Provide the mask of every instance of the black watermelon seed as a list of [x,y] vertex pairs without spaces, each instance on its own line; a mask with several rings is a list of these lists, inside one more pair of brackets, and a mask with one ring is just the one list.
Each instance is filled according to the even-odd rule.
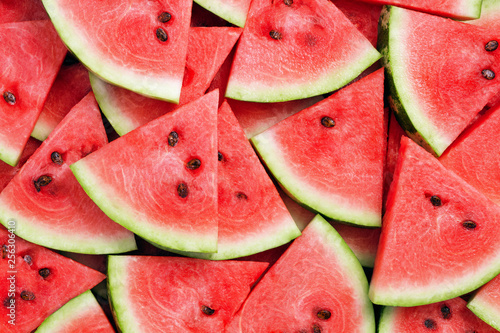
[[430,200],[433,206],[434,206],[438,207],[442,205],[442,202],[440,197],[438,196],[435,195],[431,196]]
[[467,220],[462,223],[463,227],[469,230],[471,230],[475,229],[477,225],[476,224],[474,221],[470,220]]
[[444,304],[441,308],[441,312],[444,319],[450,319],[451,317],[451,310],[448,306]]
[[6,91],[3,93],[3,97],[6,102],[10,105],[12,105],[16,104],[16,99],[15,95],[11,92],[10,91]]
[[215,310],[207,306],[203,305],[201,307],[202,312],[207,315],[210,316],[214,314],[215,312]]
[[10,301],[14,299],[14,297],[7,297],[6,299],[5,297],[3,304],[5,307],[9,307],[12,304],[14,304]]
[[321,310],[317,312],[317,317],[322,320],[328,320],[331,316],[331,312],[327,310]]
[[495,74],[492,70],[488,69],[484,69],[483,71],[482,69],[482,74],[485,79],[490,80],[494,79],[495,78]]
[[197,169],[201,166],[201,162],[200,160],[195,158],[196,159],[193,159],[188,162],[187,161],[186,167],[191,170],[193,170]]
[[176,146],[179,140],[179,136],[178,136],[177,132],[173,131],[168,135],[168,145],[172,147]]
[[424,322],[425,327],[429,329],[436,329],[437,327],[437,325],[435,321],[431,319],[426,319]]
[[237,192],[236,195],[237,198],[240,199],[248,199],[247,195],[245,193],[241,192]]
[[188,195],[188,188],[186,184],[182,183],[178,185],[177,189],[178,195],[182,198],[186,198]]
[[282,39],[282,35],[279,31],[275,30],[271,30],[269,34],[272,39],[276,40],[280,40]]
[[46,278],[50,275],[51,272],[50,271],[48,268],[43,268],[38,271],[40,272],[38,272],[41,277],[45,279]]
[[40,192],[42,186],[47,186],[52,180],[52,178],[51,177],[46,175],[41,175],[35,182],[34,180],[34,185],[37,192]]
[[57,152],[55,151],[51,153],[51,158],[52,162],[57,163],[55,164],[62,165],[63,163],[63,161],[62,156]]
[[485,46],[485,50],[487,51],[491,51],[489,52],[496,50],[498,47],[498,42],[496,40],[493,40],[489,41]]
[[32,257],[29,255],[25,255],[23,258],[26,263],[31,266],[32,264]]
[[7,245],[3,244],[5,245],[2,245],[1,249],[1,253],[2,259],[5,259],[6,258],[8,253],[8,249]]
[[168,36],[165,30],[161,28],[158,28],[156,31],[156,35],[157,39],[161,41],[162,42],[166,42],[168,40]]
[[329,128],[331,128],[335,126],[335,121],[330,117],[326,116],[321,119],[321,123],[324,127]]
[[218,153],[218,161],[222,161],[224,158],[223,154],[219,152]]
[[319,325],[315,324],[313,326],[313,333],[321,333],[321,327],[320,329]]
[[30,301],[35,300],[36,297],[35,296],[33,292],[25,290],[23,290],[20,295],[22,299],[26,301]]
[[170,21],[172,17],[170,13],[166,12],[162,12],[158,17],[158,21],[162,23],[166,23]]
[[288,6],[291,6],[293,4],[293,0],[284,0],[284,4]]

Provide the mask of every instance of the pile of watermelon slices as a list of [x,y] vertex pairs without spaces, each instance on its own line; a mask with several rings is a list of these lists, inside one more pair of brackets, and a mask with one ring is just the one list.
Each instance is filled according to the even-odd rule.
[[0,0],[0,50],[2,61],[0,117],[0,332],[241,332],[500,332],[500,103],[500,0],[425,1],[409,0],[129,0],[81,1],[61,0]]

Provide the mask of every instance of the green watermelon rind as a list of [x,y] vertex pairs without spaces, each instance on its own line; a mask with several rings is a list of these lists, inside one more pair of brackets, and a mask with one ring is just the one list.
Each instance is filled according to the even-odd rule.
[[35,223],[27,222],[31,219],[20,215],[18,211],[11,210],[9,206],[0,201],[0,223],[7,228],[14,226],[14,231],[16,235],[33,243],[53,249],[71,252],[89,254],[98,254],[121,253],[132,251],[138,249],[133,234],[126,238],[122,239],[110,240],[105,234],[101,240],[95,235],[88,239],[76,239],[76,237],[68,238],[66,234],[59,235],[56,229],[50,230],[41,227]]
[[228,5],[225,5],[223,1],[205,0],[194,0],[197,4],[216,15],[229,22],[235,25],[244,28],[249,8],[243,11],[244,8],[239,8],[241,10],[237,10],[238,8],[235,8]]
[[106,189],[105,183],[95,174],[91,171],[84,158],[69,167],[86,193],[107,216],[112,220],[145,239],[151,242],[180,251],[213,252],[217,252],[217,240],[210,235],[209,237],[197,237],[194,233],[186,234],[172,230],[165,230],[159,226],[143,223],[144,221],[139,221],[134,218],[135,214],[128,208],[127,204],[123,203],[117,195],[117,193],[112,193]]
[[366,47],[363,53],[359,53],[357,59],[353,59],[346,65],[326,74],[314,81],[294,83],[283,79],[283,85],[279,86],[273,85],[269,86],[259,82],[258,84],[250,82],[236,82],[230,78],[226,90],[225,97],[238,100],[256,102],[282,102],[292,100],[296,100],[316,96],[334,91],[346,85],[362,73],[366,69],[380,59],[380,54],[374,47]]
[[467,307],[470,310],[478,317],[489,325],[496,329],[500,331],[500,314],[498,310],[498,305],[492,304],[488,304],[487,299],[481,298],[476,298],[474,295],[471,300],[468,302]]
[[0,144],[0,160],[8,164],[13,167],[17,165],[22,154],[22,150],[21,152],[11,146],[7,143],[3,144]]
[[[45,319],[35,332],[36,333],[50,333],[59,332],[61,323],[71,322],[73,320],[85,320],[80,318],[81,314],[94,309],[97,311],[103,311],[90,290],[87,291],[72,299],[51,315]],[[101,315],[105,316],[104,311]],[[110,323],[110,330],[112,330]]]
[[[430,152],[433,152],[436,156],[440,156],[451,142],[447,138],[442,138],[439,132],[425,117],[414,97],[409,86],[410,82],[406,78],[405,66],[408,62],[404,56],[405,45],[398,36],[394,36],[395,31],[404,30],[405,24],[404,18],[402,17],[405,10],[394,6],[384,6],[379,20],[379,32],[377,41],[379,50],[382,56],[381,62],[385,70],[385,77],[386,89],[389,93],[388,97],[388,101],[399,123],[409,137]],[[403,55],[400,57],[391,56],[393,53]]]
[[43,4],[54,26],[62,40],[68,48],[86,67],[104,80],[111,83],[150,97],[175,103],[179,102],[182,80],[162,77],[154,77],[147,73],[141,74],[128,70],[126,66],[121,66],[113,62],[107,61],[105,57],[96,52],[92,52],[92,48],[86,40],[82,32],[72,23],[70,18],[66,18],[64,11],[58,4],[58,0],[43,0]]
[[108,120],[118,135],[122,136],[131,131],[135,129],[137,126],[130,122],[130,118],[124,116],[119,107],[114,104],[112,99],[109,94],[106,87],[107,83],[94,74],[89,72],[90,83],[96,99],[102,112]]
[[384,306],[381,311],[377,332],[380,333],[389,333],[394,332],[394,328],[395,312],[396,307],[386,306]]
[[269,135],[267,131],[251,138],[251,142],[262,160],[286,193],[304,207],[337,221],[358,226],[373,227],[381,227],[381,214],[376,212],[355,210],[355,208],[351,208],[341,201],[342,198],[338,195],[339,201],[325,199],[327,194],[320,193],[311,187],[307,181],[300,181],[291,168],[287,165],[286,160],[275,145],[275,141]]

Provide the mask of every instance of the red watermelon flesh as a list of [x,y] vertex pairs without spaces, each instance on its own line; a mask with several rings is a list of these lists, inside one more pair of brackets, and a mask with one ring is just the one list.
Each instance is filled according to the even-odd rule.
[[42,110],[36,123],[31,136],[41,141],[45,140],[48,136],[69,112],[73,106],[77,104],[91,89],[88,71],[81,63],[67,64],[65,60],[50,90]]
[[478,190],[484,194],[491,200],[500,205],[500,175],[499,171],[500,159],[500,135],[499,131],[500,121],[500,105],[497,105],[471,125],[445,152],[439,159],[442,164],[448,169],[453,171]]
[[48,19],[48,16],[42,3],[41,0],[2,0],[0,3],[0,23],[19,22],[24,21],[41,20]]
[[[0,244],[2,244],[2,259],[0,259],[0,292],[3,298],[0,313],[1,318],[0,327],[0,332],[31,332],[48,316],[74,297],[93,287],[105,278],[105,275],[53,252],[45,248],[28,242],[18,237],[13,237],[11,233],[2,228],[0,232]],[[10,305],[12,302],[11,297],[11,281],[15,281],[14,298],[15,309],[12,318]],[[15,320],[15,326],[9,323],[11,319]],[[14,262],[14,269],[10,266]]]
[[17,165],[13,167],[4,162],[0,162],[0,193],[18,172],[31,155],[35,152],[38,147],[40,146],[41,142],[33,138],[30,138],[27,143],[24,149],[19,161]]
[[382,311],[378,333],[390,333],[394,332],[403,333],[420,333],[437,332],[441,333],[454,332],[468,332],[493,333],[498,331],[489,326],[472,313],[466,306],[466,302],[460,298],[454,298],[449,300],[432,304],[414,307],[385,307]]
[[16,221],[16,234],[32,242],[48,247],[67,251],[89,253],[112,253],[129,251],[136,248],[133,234],[108,218],[92,201],[85,193],[72,174],[69,165],[105,145],[107,141],[98,107],[93,95],[90,93],[76,105],[68,115],[30,158],[19,172],[0,194],[0,220],[5,227],[11,219]]
[[71,165],[71,169],[86,192],[110,218],[149,241],[161,246],[182,251],[207,252],[215,252],[217,248],[217,181],[216,177],[217,159],[217,108],[218,96],[217,92],[212,92],[127,134]]
[[452,298],[474,290],[493,278],[500,270],[499,262],[500,254],[500,208],[454,173],[446,169],[437,159],[406,137],[402,137],[400,155],[387,201],[387,210],[384,217],[377,255],[371,283],[370,297],[374,303],[395,306],[413,306],[432,303]]
[[[238,39],[241,32],[241,28],[217,27],[207,27],[190,28],[190,34],[187,59],[185,66],[185,71],[180,99],[181,105],[200,97],[205,93],[215,75]],[[91,76],[92,87],[103,112],[119,135],[123,135],[148,122],[176,109],[179,105],[149,98],[105,82],[92,75]]]
[[116,322],[122,332],[146,333],[163,332],[224,332],[224,328],[236,312],[250,291],[251,287],[268,265],[268,263],[235,261],[213,261],[176,257],[118,256],[110,256],[108,267],[109,290]]
[[207,91],[208,92],[216,90],[219,90],[219,107],[226,100],[225,93],[227,86],[236,48],[237,47],[233,47],[233,48],[215,75]]
[[391,111],[390,116],[388,132],[388,139],[387,148],[385,169],[384,174],[384,208],[387,200],[387,195],[391,185],[399,154],[399,149],[402,136],[406,136],[404,131],[399,124],[393,113]]
[[327,222],[318,215],[306,228],[301,236],[295,240],[255,287],[226,330],[228,333],[243,332],[375,332],[375,323],[372,305],[367,296],[368,283],[360,264],[339,235]]
[[13,166],[17,164],[43,106],[48,93],[67,51],[49,20],[42,20],[38,21],[32,21],[8,23],[0,25],[0,44],[2,45],[0,58],[4,59],[4,68],[0,82],[0,91],[3,97],[0,101],[0,159]]
[[380,70],[340,90],[326,99],[286,119],[251,139],[263,161],[286,192],[303,205],[331,218],[353,224],[369,226],[380,226],[381,221],[383,182],[383,173],[386,145],[386,134],[384,122],[383,91],[384,72]]

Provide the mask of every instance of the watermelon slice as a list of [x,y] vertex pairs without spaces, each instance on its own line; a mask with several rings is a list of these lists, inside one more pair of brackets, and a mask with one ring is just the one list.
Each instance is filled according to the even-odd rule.
[[[182,89],[179,104],[184,104],[200,97],[205,93],[215,75],[238,39],[241,32],[241,28],[217,27],[208,28],[191,28],[190,32],[188,50]],[[98,102],[103,112],[119,135],[123,135],[148,122],[176,109],[178,105],[145,97],[119,87],[106,83],[95,76],[90,75],[92,86]]]
[[417,333],[440,332],[471,332],[491,333],[498,332],[475,316],[466,306],[466,302],[460,298],[454,298],[449,300],[437,303],[415,307],[385,307],[382,312],[379,325],[378,333],[391,333],[395,332],[402,333]]
[[287,193],[300,203],[330,218],[354,224],[374,227],[380,226],[381,220],[383,180],[383,171],[385,156],[386,135],[384,121],[383,94],[383,84],[384,74],[382,70],[378,71],[346,87],[321,102],[286,119],[251,139],[259,154],[274,176]]
[[246,24],[237,48],[226,92],[226,97],[240,100],[260,102],[276,102],[315,96],[332,91],[344,86],[377,60],[380,55],[371,44],[330,1],[314,0],[276,1],[268,0],[254,0],[251,5]]
[[488,51],[484,48],[489,41],[498,40],[498,33],[467,24],[388,5],[382,12],[379,40],[384,65],[387,71],[387,80],[390,94],[389,101],[401,125],[412,138],[430,151],[439,156],[467,126],[475,116],[500,89],[500,81],[492,78],[500,69],[500,51]]
[[41,142],[35,139],[30,138],[27,143],[25,147],[18,163],[15,167],[10,166],[4,162],[0,161],[0,192],[3,190],[19,171],[28,159],[36,150],[40,146]]
[[244,27],[247,17],[248,11],[250,6],[251,0],[195,0],[196,3],[217,15],[218,16],[235,25],[240,27]]
[[0,263],[0,292],[3,298],[3,304],[0,308],[0,332],[30,332],[43,322],[45,318],[71,299],[94,286],[104,279],[105,275],[64,257],[40,246],[28,242],[15,236],[12,232],[16,227],[15,221],[10,222],[8,231],[3,228],[0,229],[1,256]]
[[48,16],[40,0],[2,0],[0,3],[0,23],[19,22],[24,21],[41,20],[48,19]]
[[217,112],[218,92],[215,91],[179,108],[175,112],[169,113],[121,137],[70,166],[77,179],[90,197],[110,218],[149,241],[161,246],[182,251],[207,252],[217,252],[217,182],[216,178],[217,158]]
[[388,129],[388,139],[387,148],[385,169],[384,174],[384,209],[386,203],[387,195],[389,191],[393,178],[399,154],[399,150],[401,139],[401,137],[405,135],[404,131],[399,124],[394,115],[391,111]]
[[115,331],[93,295],[91,291],[87,291],[71,300],[46,319],[38,328],[34,333],[57,333],[80,332],[105,333],[114,333]]
[[149,333],[162,332],[224,332],[224,327],[243,302],[250,290],[251,285],[255,282],[269,264],[256,262],[224,261],[217,262],[196,259],[176,257],[120,256],[110,256],[108,260],[109,288],[115,319],[122,333],[134,333],[145,332]]
[[3,97],[0,101],[0,159],[13,167],[17,164],[43,106],[48,93],[66,53],[66,49],[57,34],[49,20],[42,20],[38,21],[32,21],[8,23],[0,25],[0,45],[2,45],[0,58],[4,59],[2,75],[0,82],[0,91]]
[[375,326],[373,307],[367,296],[368,282],[360,264],[340,236],[319,214],[306,228],[301,236],[297,238],[282,256],[270,269],[255,287],[226,331],[230,333],[237,332],[374,332]]
[[446,169],[437,159],[406,137],[402,137],[400,155],[388,198],[370,290],[370,297],[375,304],[398,306],[414,306],[433,303],[459,296],[476,289],[490,280],[500,272],[500,208],[455,174]]
[[147,96],[178,103],[180,95],[187,49],[192,2],[188,0],[173,0],[145,1],[135,0],[119,3],[109,0],[95,2],[64,0],[43,0],[44,5],[61,38],[85,66],[105,80],[114,84]]
[[71,58],[67,56],[50,90],[42,110],[36,123],[31,136],[41,141],[45,140],[48,136],[56,127],[68,113],[82,98],[86,96],[91,89],[88,72],[84,66],[77,62],[72,64]]
[[472,298],[468,301],[467,307],[476,315],[491,326],[500,331],[500,276],[497,276],[475,292]]
[[32,242],[55,249],[68,251],[94,254],[99,253],[114,253],[130,251],[136,248],[133,234],[108,218],[87,196],[74,177],[68,166],[81,158],[105,145],[107,141],[98,107],[93,95],[90,93],[78,103],[48,138],[24,165],[20,171],[0,194],[0,222],[6,227],[11,220],[16,221],[16,234]]

